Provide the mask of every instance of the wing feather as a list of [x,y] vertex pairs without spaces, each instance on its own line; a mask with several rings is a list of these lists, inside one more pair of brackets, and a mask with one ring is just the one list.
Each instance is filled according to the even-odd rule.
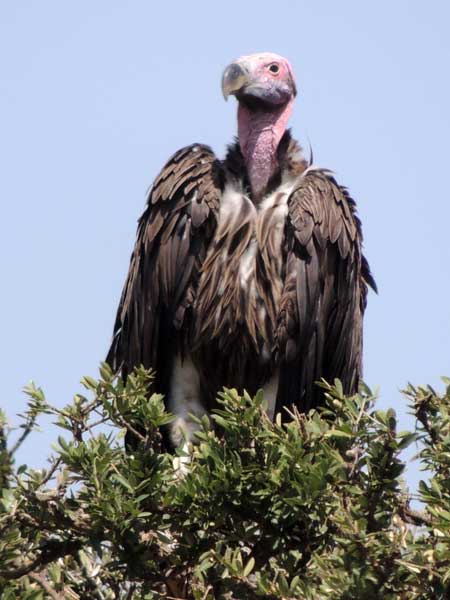
[[362,344],[362,320],[368,284],[376,289],[367,262],[362,255],[362,236],[360,222],[355,211],[355,204],[345,188],[339,186],[329,171],[308,168],[289,200],[288,220],[285,228],[286,272],[280,306],[277,336],[280,364],[280,376],[276,410],[280,411],[285,406],[294,404],[301,410],[308,410],[320,403],[321,391],[314,383],[322,377],[332,380],[336,377],[341,379],[346,393],[355,392],[361,374]]
[[216,226],[220,193],[217,172],[219,164],[210,147],[197,144],[182,149],[171,157],[156,179],[150,191],[146,208],[139,221],[136,241],[116,317],[113,338],[107,357],[108,362],[116,372],[120,370],[124,378],[136,366],[141,364],[156,369],[157,389],[164,393],[167,388],[175,346],[183,343],[183,336],[187,337],[189,325],[186,321],[186,311],[192,303],[200,266]]

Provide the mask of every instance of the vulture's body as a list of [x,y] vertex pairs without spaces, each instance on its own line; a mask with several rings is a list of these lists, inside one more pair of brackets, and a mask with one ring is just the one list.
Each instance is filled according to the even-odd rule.
[[[217,393],[224,386],[255,393],[260,387],[266,391],[269,415],[293,404],[305,411],[320,402],[320,391],[314,383],[319,379],[341,379],[345,392],[355,392],[361,373],[362,351],[362,323],[368,284],[375,286],[361,249],[362,236],[354,202],[328,171],[313,167],[303,159],[300,147],[283,127],[268,168],[264,158],[252,163],[244,135],[240,126],[240,138],[229,150],[225,160],[218,160],[209,147],[198,143],[178,151],[168,162],[155,181],[149,195],[147,207],[139,222],[137,240],[117,315],[108,362],[125,376],[140,363],[156,370],[155,390],[164,394],[168,408],[178,417],[165,438],[169,445],[177,445],[196,430],[188,414],[202,415],[213,407]],[[241,99],[245,111],[263,111],[263,105],[252,106]],[[253,145],[250,155],[258,158],[258,146]]]

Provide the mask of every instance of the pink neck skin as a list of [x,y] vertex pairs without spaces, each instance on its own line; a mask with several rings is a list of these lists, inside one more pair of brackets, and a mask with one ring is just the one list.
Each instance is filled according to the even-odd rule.
[[256,111],[251,111],[240,103],[238,110],[238,134],[240,146],[246,164],[253,195],[256,200],[261,198],[271,177],[277,168],[277,151],[278,145],[285,131],[288,120],[292,112],[294,98],[291,98],[287,104],[272,112]]

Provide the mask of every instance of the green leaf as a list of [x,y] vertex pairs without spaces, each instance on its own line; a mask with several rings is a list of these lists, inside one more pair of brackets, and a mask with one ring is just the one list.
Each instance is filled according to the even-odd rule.
[[246,577],[251,573],[254,567],[255,563],[255,560],[252,556],[248,561],[243,571],[243,576]]
[[324,437],[337,437],[348,438],[352,438],[353,436],[352,434],[344,431],[335,429],[332,429],[325,432]]
[[96,390],[98,383],[96,380],[89,376],[86,376],[81,379],[81,383],[86,389],[95,390]]
[[126,488],[129,492],[134,492],[134,489],[132,485],[123,476],[118,473],[114,473],[111,477],[112,480],[116,481]]

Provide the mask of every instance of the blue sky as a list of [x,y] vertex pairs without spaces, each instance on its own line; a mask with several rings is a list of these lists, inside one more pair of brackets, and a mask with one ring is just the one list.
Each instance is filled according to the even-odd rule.
[[[271,51],[287,56],[295,68],[299,92],[291,124],[295,136],[307,146],[311,142],[316,164],[332,168],[357,200],[365,234],[365,250],[379,287],[379,296],[370,295],[365,328],[365,379],[370,386],[381,385],[380,407],[394,406],[402,428],[414,426],[399,390],[408,382],[439,384],[439,375],[449,374],[450,318],[448,158],[450,134],[449,35],[450,5],[442,0],[431,2],[288,1],[166,2],[102,0],[69,2],[4,0],[0,5],[0,184],[2,223],[0,240],[2,341],[0,353],[2,372],[0,405],[9,413],[13,425],[25,402],[20,388],[31,379],[43,387],[50,401],[62,406],[80,389],[79,378],[95,372],[108,347],[114,317],[147,188],[170,154],[187,143],[208,142],[220,156],[235,133],[235,102],[224,103],[220,91],[221,71],[233,57],[257,51]],[[47,428],[28,443],[19,459],[40,467],[56,432]],[[408,479],[414,487],[420,474],[412,468]]]

